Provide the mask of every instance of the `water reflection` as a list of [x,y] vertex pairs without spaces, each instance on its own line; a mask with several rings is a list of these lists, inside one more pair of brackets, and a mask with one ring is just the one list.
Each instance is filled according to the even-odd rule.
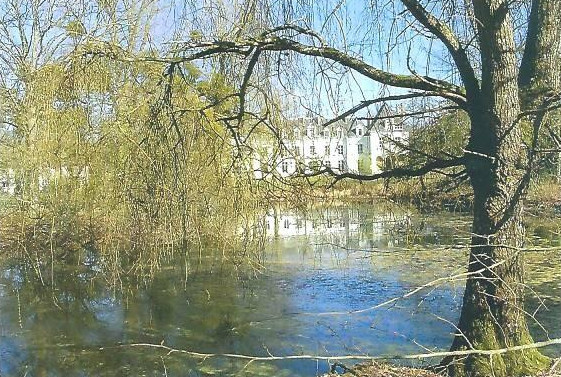
[[[317,210],[307,214],[272,211],[263,224],[271,238],[265,256],[266,271],[256,278],[213,257],[186,266],[186,257],[179,255],[167,263],[150,281],[124,280],[117,285],[108,284],[95,254],[86,254],[50,271],[47,265],[39,278],[37,270],[28,264],[5,264],[0,275],[0,376],[112,376],[121,375],[172,376],[239,375],[312,376],[327,370],[327,364],[308,361],[247,364],[227,359],[194,359],[178,354],[169,355],[156,349],[125,346],[132,343],[150,343],[211,353],[225,352],[257,355],[322,354],[386,354],[422,352],[424,348],[446,348],[451,342],[452,325],[457,319],[463,286],[462,282],[450,282],[378,309],[358,314],[321,315],[328,312],[345,312],[377,305],[389,299],[402,296],[414,288],[435,278],[463,271],[467,258],[463,245],[467,244],[469,219],[451,215],[421,218],[407,211],[354,207]],[[561,335],[556,319],[561,314],[558,276],[560,271],[559,251],[550,251],[546,261],[541,254],[529,254],[533,287],[544,296],[550,311],[540,311],[538,317],[550,331],[552,337]],[[537,307],[540,302],[529,300],[530,309]]]

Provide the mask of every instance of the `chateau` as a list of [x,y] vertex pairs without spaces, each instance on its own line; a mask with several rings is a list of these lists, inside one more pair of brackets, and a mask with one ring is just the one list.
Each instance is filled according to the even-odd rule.
[[253,170],[256,178],[263,179],[272,173],[283,177],[287,177],[303,172],[308,173],[326,168],[330,168],[337,173],[350,172],[364,174],[372,174],[379,173],[392,164],[391,159],[403,153],[403,148],[408,142],[409,133],[405,128],[400,118],[392,116],[387,107],[382,107],[375,117],[370,119],[342,119],[327,125],[327,120],[320,117],[299,118],[290,122],[287,131],[283,136],[280,145],[262,143],[260,147],[256,148],[257,153],[253,160]]

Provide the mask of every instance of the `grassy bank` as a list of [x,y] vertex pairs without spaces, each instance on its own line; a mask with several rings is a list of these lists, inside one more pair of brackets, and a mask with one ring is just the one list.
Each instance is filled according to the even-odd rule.
[[[387,363],[380,363],[371,362],[367,363],[362,363],[352,367],[348,368],[340,364],[334,364],[333,372],[323,377],[335,377],[339,376],[350,377],[442,377],[442,374],[437,374],[425,369],[398,366]],[[561,366],[560,359],[556,359],[556,360],[550,369],[543,372],[534,377],[561,377]],[[342,374],[338,374],[339,370]]]
[[[438,176],[428,176],[422,179],[393,180],[389,182],[382,181],[370,182],[361,182],[351,181],[338,183],[328,196],[336,200],[356,202],[371,202],[378,201],[383,198],[396,203],[415,206],[423,212],[446,210],[457,212],[470,212],[473,204],[473,195],[468,183],[464,182],[459,185],[451,185]],[[549,216],[555,216],[561,214],[561,186],[553,177],[540,177],[532,182],[528,193],[527,210],[534,214],[545,214]]]

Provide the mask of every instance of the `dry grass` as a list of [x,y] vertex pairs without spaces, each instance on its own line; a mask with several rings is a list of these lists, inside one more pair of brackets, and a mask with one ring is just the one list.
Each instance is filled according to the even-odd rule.
[[[334,366],[338,366],[337,370],[344,370],[342,376],[347,377],[424,377],[443,377],[435,373],[424,369],[398,366],[385,363],[370,362],[359,364],[351,368],[347,368],[337,364]],[[324,377],[330,377],[341,376],[340,374],[334,373],[330,373]]]
[[[393,365],[388,363],[369,362],[359,364],[350,368],[348,368],[340,364],[334,364],[336,370],[344,372],[340,374],[333,372],[324,376],[325,377],[410,377],[443,377],[443,375],[435,373],[429,370],[416,368]],[[561,358],[557,358],[554,362],[551,369],[535,377],[561,377]]]

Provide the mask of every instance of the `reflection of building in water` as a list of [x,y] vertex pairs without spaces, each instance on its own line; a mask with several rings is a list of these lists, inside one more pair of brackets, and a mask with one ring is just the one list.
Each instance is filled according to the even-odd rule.
[[315,211],[306,215],[290,212],[272,211],[265,216],[264,225],[267,236],[281,238],[302,236],[317,237],[325,239],[335,237],[344,242],[352,238],[358,248],[371,248],[375,244],[384,244],[388,246],[395,246],[400,242],[394,233],[396,229],[406,230],[410,224],[410,214],[383,213],[366,216],[359,209],[342,208],[334,210]]

